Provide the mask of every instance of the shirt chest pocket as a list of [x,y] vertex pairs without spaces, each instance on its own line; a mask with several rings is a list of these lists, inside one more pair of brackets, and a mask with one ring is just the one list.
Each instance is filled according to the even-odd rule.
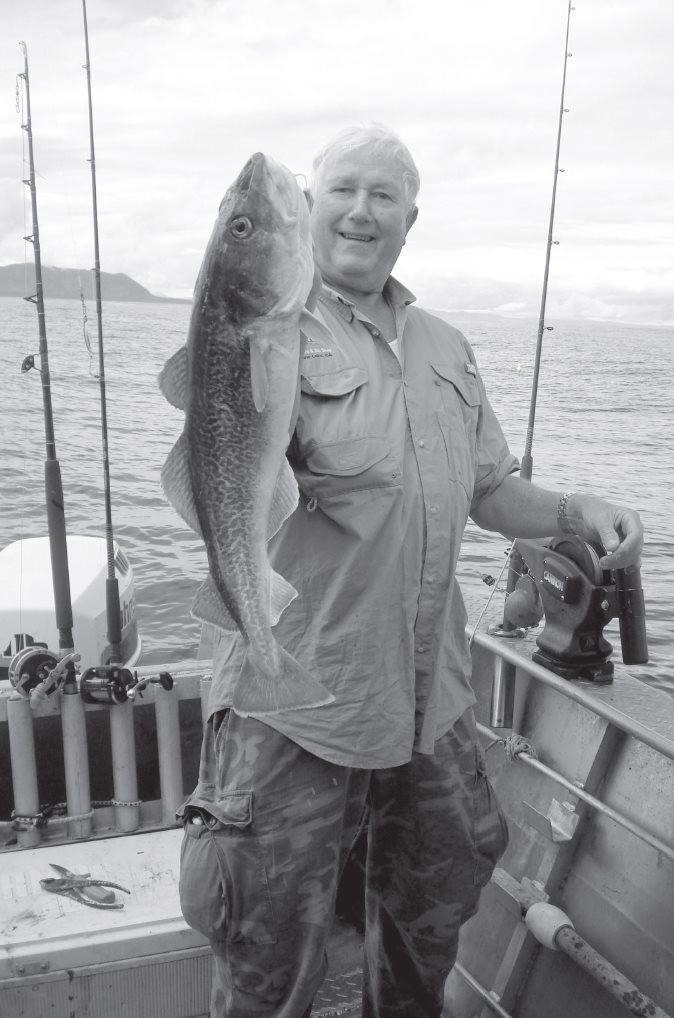
[[401,467],[394,455],[389,437],[373,432],[377,425],[368,420],[367,371],[359,366],[345,366],[338,370],[322,372],[303,371],[301,381],[303,397],[297,431],[300,448],[300,463],[296,468],[297,482],[309,499],[326,500],[348,493],[401,484]]
[[447,453],[449,476],[463,485],[469,497],[472,498],[477,462],[477,438],[481,400],[479,385],[476,377],[467,371],[465,365],[456,366],[452,364],[432,363],[434,386],[439,392],[436,414]]
[[390,441],[383,436],[371,435],[361,435],[330,443],[314,444],[307,452],[305,461],[307,470],[302,473],[301,486],[310,498],[316,498],[319,502],[348,493],[401,484],[401,468],[394,458]]

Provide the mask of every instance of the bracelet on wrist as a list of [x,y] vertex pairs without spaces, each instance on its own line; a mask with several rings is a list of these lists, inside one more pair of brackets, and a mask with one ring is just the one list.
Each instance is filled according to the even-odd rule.
[[557,508],[557,517],[558,525],[561,531],[566,534],[574,535],[575,531],[567,515],[567,506],[569,499],[573,496],[574,492],[565,492],[560,499]]

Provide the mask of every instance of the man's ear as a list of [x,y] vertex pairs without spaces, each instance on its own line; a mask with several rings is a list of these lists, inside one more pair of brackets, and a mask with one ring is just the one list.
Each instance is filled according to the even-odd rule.
[[311,210],[313,206],[313,197],[308,187],[303,190],[309,209]]
[[406,220],[406,234],[407,234],[416,220],[418,215],[418,208],[415,204],[407,215]]

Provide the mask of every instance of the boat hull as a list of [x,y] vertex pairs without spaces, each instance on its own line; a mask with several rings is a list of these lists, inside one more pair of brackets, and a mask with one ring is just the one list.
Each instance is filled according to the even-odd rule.
[[[511,842],[482,898],[479,912],[462,929],[458,964],[447,982],[445,1015],[455,1018],[486,1018],[493,1014],[527,1018],[615,1018],[632,1013],[607,988],[563,954],[539,944],[523,918],[532,900],[548,901],[562,909],[588,944],[663,1010],[674,1000],[674,801],[674,750],[667,694],[635,681],[619,666],[613,687],[594,688],[567,683],[531,662],[531,644],[478,637],[473,648],[477,714],[490,775],[508,817]],[[175,807],[195,784],[201,731],[210,683],[207,661],[167,666],[176,679],[173,691],[150,683],[143,701],[134,704],[138,771],[157,775],[152,786],[143,788],[135,830],[120,834],[115,804],[96,805],[89,840],[69,838],[70,825],[48,823],[38,832],[39,844],[25,844],[36,835],[29,825],[5,849],[0,917],[5,943],[0,949],[0,1013],[75,1018],[125,1013],[135,1017],[194,1018],[208,1013],[209,949],[181,919],[177,891],[180,833],[175,822]],[[362,920],[361,841],[344,878],[338,905],[345,918],[331,942],[329,975],[314,1009],[320,1017],[359,1015],[359,926]],[[74,869],[82,867],[136,889],[115,921],[69,902],[59,905],[38,887],[51,859]],[[488,722],[495,663],[504,653],[517,662],[513,727],[523,739],[513,759],[504,750],[506,731],[492,729]],[[35,731],[44,720],[56,725],[62,707],[58,699],[37,706],[32,720]],[[106,727],[121,708],[89,705],[86,723]],[[11,723],[7,694],[0,694],[0,746]],[[140,677],[156,674],[157,669],[139,669]]]
[[[463,927],[458,967],[447,982],[446,1005],[453,1018],[467,1018],[493,1013],[465,978],[471,975],[497,999],[504,1010],[521,1018],[568,1018],[571,1000],[574,1018],[627,1015],[631,1012],[605,986],[562,952],[542,946],[529,931],[522,916],[532,895],[563,909],[577,932],[598,954],[663,1009],[674,1003],[674,824],[674,750],[670,697],[634,681],[620,667],[613,687],[567,683],[550,674],[548,683],[518,668],[513,728],[526,743],[523,756],[509,759],[502,741],[494,742],[489,727],[494,657],[490,646],[474,647],[474,684],[478,698],[477,712],[492,781],[508,818],[510,844],[483,896],[478,914]],[[497,739],[509,733],[493,730]]]

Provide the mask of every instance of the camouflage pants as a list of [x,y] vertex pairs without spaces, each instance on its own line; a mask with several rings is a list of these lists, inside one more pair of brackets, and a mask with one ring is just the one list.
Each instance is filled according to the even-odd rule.
[[479,896],[507,842],[507,828],[486,775],[471,709],[437,743],[435,756],[416,755],[406,766],[370,771],[341,767],[319,759],[259,721],[222,710],[211,718],[205,730],[198,786],[181,811],[185,821],[180,880],[181,905],[187,923],[210,938],[215,960],[211,1018],[307,1018],[326,971],[326,952],[340,874],[367,811],[368,823],[363,1018],[439,1018],[442,1012],[444,984],[456,957],[459,927],[477,908]]

